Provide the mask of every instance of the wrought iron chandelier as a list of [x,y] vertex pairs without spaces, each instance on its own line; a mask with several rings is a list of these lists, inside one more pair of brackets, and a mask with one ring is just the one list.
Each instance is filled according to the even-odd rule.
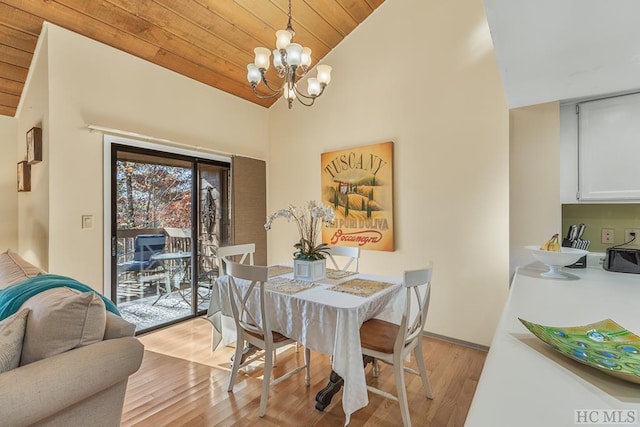
[[[276,47],[273,51],[273,62],[279,77],[283,80],[280,88],[275,89],[267,82],[266,73],[270,65],[270,49],[263,47],[254,48],[255,57],[254,62],[247,65],[247,78],[250,83],[255,95],[260,98],[271,98],[283,95],[288,102],[288,109],[292,108],[293,100],[297,99],[303,106],[310,106],[314,104],[316,98],[320,97],[331,80],[331,72],[332,68],[328,65],[317,65],[317,77],[311,77],[307,79],[307,94],[302,93],[298,88],[298,83],[306,74],[311,64],[311,49],[292,42],[292,38],[295,34],[291,22],[291,0],[289,0],[289,7],[287,29],[276,31]],[[264,83],[272,94],[266,95],[260,94],[256,89],[260,82]]]

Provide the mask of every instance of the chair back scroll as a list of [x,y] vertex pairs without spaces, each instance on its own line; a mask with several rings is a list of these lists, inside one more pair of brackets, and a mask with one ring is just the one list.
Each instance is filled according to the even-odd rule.
[[[266,310],[264,298],[264,284],[268,278],[268,268],[265,266],[259,266],[247,265],[227,260],[226,264],[229,287],[229,296],[232,313],[236,324],[236,328],[241,328],[251,334],[257,335],[266,341],[272,340],[271,331],[267,324]],[[247,286],[241,286],[236,280],[245,280],[251,283]],[[256,300],[259,310],[260,311],[256,311]]]
[[249,244],[244,244],[220,247],[217,249],[219,275],[221,276],[225,274],[226,269],[225,265],[230,261],[236,262],[240,264],[246,264],[248,260],[248,265],[254,265],[255,243],[247,243]]
[[[333,246],[329,246],[328,253],[328,257],[336,270],[349,271],[350,267],[354,272],[358,272],[359,267],[360,247]],[[336,257],[341,258],[346,258],[346,260],[341,267]]]
[[[424,329],[430,300],[430,285],[432,274],[432,268],[418,270],[406,271],[404,273],[403,283],[406,290],[406,296],[405,311],[402,318],[400,326],[400,333],[396,339],[395,348],[398,350],[415,342],[416,338],[420,338]],[[412,304],[416,302],[416,308],[412,310]]]

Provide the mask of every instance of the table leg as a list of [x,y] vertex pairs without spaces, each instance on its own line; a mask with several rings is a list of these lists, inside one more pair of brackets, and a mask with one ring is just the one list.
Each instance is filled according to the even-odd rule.
[[[247,343],[244,348],[240,362],[240,364],[244,363],[247,358],[248,358],[260,350],[259,348],[254,345],[250,343]],[[235,354],[233,354],[230,359],[233,364],[233,362]]]
[[[169,296],[173,290],[175,288],[182,298],[187,304],[191,305],[191,301],[188,301],[182,291],[181,283],[186,274],[186,270],[185,266],[181,260],[178,260],[176,265],[173,260],[166,260],[163,264],[165,279],[165,289],[164,296]],[[156,300],[151,304],[154,305],[160,300],[163,295],[161,291]]]
[[[333,397],[341,388],[344,382],[343,378],[334,371],[332,369],[330,376],[328,385],[316,394],[316,402],[315,408],[320,411],[323,411],[330,404]],[[374,363],[374,358],[370,356],[363,355],[363,368],[365,368],[368,363]]]

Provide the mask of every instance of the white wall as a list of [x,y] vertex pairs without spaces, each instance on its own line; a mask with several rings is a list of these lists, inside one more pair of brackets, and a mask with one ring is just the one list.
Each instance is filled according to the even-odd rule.
[[561,225],[562,219],[560,196],[560,110],[558,101],[534,106],[515,109],[510,111],[510,272],[514,273],[515,267],[535,261],[523,246],[541,244],[555,233],[562,235]]
[[49,216],[50,209],[49,202],[50,182],[49,178],[50,164],[51,141],[49,137],[49,66],[48,31],[44,25],[37,45],[27,78],[17,114],[19,125],[17,146],[19,159],[26,158],[26,143],[25,136],[27,131],[36,126],[42,128],[43,161],[31,166],[31,191],[18,193],[18,222],[17,227],[19,239],[18,251],[27,260],[45,270],[49,269],[49,233],[50,229]]
[[[89,124],[129,131],[231,153],[260,158],[267,156],[268,110],[176,74],[125,53],[52,25],[48,25],[49,120],[44,127],[51,148],[49,156],[49,252],[47,265],[50,272],[71,276],[103,292],[103,181],[102,133],[87,130]],[[81,229],[81,215],[94,215],[94,229]],[[34,216],[34,212],[22,212],[28,219]]]
[[[399,277],[404,269],[418,268],[433,260],[434,270],[432,301],[426,327],[430,332],[489,346],[508,291],[509,205],[508,111],[481,0],[456,1],[388,0],[342,42],[324,61],[334,67],[331,84],[312,109],[297,105],[290,111],[281,100],[270,109],[270,147],[268,161],[268,212],[320,196],[320,156],[322,152],[390,140],[394,141],[394,212],[396,252],[365,251],[361,259],[361,271]],[[281,224],[268,233],[270,263],[290,260],[296,238],[295,227]]]
[[[73,276],[102,291],[102,136],[86,130],[88,124],[116,128],[268,160],[269,211],[320,196],[320,152],[390,140],[395,141],[395,199],[396,251],[392,253],[370,251],[363,254],[361,270],[398,277],[402,271],[434,262],[433,296],[427,327],[428,331],[488,346],[508,292],[508,114],[481,0],[435,2],[389,0],[329,55],[326,62],[334,66],[333,82],[314,108],[295,107],[290,112],[281,101],[269,111],[55,26],[48,26],[48,86],[28,89],[42,102],[48,98],[48,108],[39,113],[51,152],[41,170],[49,172],[48,199],[48,254],[46,261],[49,271]],[[270,262],[286,261],[291,255],[296,230],[279,226],[278,236],[269,235]],[[94,230],[81,230],[80,218],[87,213],[94,216]],[[21,229],[20,247],[36,246],[35,238]],[[27,119],[26,110],[20,113],[20,128],[33,126],[37,115]],[[37,215],[20,203],[21,220],[32,221]]]
[[2,154],[0,157],[0,252],[4,252],[8,248],[18,252],[18,229],[17,224],[18,200],[16,186],[16,164],[24,158],[18,155],[17,149],[18,133],[18,119],[6,116],[0,116],[0,144],[2,144]]

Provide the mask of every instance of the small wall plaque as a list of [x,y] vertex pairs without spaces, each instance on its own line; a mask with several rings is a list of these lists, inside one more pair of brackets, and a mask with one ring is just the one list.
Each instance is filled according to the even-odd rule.
[[18,192],[27,192],[31,191],[31,187],[30,166],[27,161],[22,161],[17,164],[17,188]]
[[32,164],[38,163],[42,161],[42,133],[41,128],[35,127],[26,132],[27,150],[27,163]]

